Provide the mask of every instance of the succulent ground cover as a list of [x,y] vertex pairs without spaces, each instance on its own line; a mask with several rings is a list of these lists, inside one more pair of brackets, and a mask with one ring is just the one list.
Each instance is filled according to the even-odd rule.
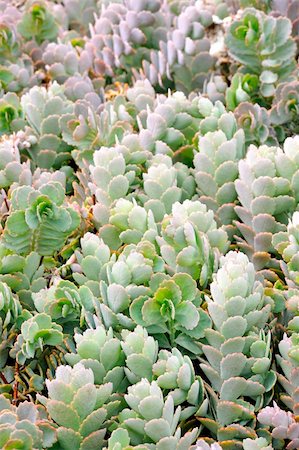
[[294,450],[299,448],[299,75],[299,0],[0,0],[0,448],[6,450],[131,450]]

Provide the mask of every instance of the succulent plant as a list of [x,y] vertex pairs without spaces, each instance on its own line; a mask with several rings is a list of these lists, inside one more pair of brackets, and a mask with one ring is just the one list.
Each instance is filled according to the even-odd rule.
[[[192,145],[192,141],[197,132],[200,121],[203,117],[204,111],[201,111],[201,105],[205,100],[196,95],[192,100],[187,98],[182,92],[176,92],[170,96],[160,95],[157,99],[157,103],[152,111],[146,111],[146,114],[140,114],[139,129],[140,127],[140,141],[142,146],[147,150],[155,154],[159,153],[171,155],[181,148],[188,150],[188,146]],[[210,110],[207,115],[212,113]]]
[[231,24],[226,37],[226,42],[229,52],[234,59],[243,65],[243,69],[248,73],[257,75],[259,78],[261,95],[266,98],[273,97],[276,88],[279,83],[288,80],[295,68],[295,61],[296,45],[291,36],[291,23],[287,18],[283,17],[276,18],[268,16],[264,13],[253,8],[248,8],[243,11],[240,20],[236,20]]
[[174,403],[175,406],[186,403],[187,406],[184,408],[182,414],[185,420],[191,416],[191,415],[196,414],[204,399],[204,387],[203,382],[200,377],[196,376],[193,364],[189,357],[187,355],[183,355],[177,348],[173,348],[171,352],[166,350],[160,350],[157,361],[152,368],[155,379],[159,387],[165,391],[169,391],[169,395],[173,397]]
[[13,182],[18,182],[22,175],[23,170],[26,165],[21,163],[19,150],[17,144],[17,139],[12,135],[8,137],[3,137],[0,142],[0,188],[6,188],[11,186]]
[[228,87],[224,77],[217,75],[212,74],[209,80],[208,80],[204,83],[203,92],[212,102],[220,101],[225,104],[225,98]]
[[109,222],[110,209],[115,201],[121,198],[125,198],[129,191],[130,185],[135,181],[135,173],[133,170],[127,169],[124,156],[119,152],[117,148],[113,148],[101,147],[100,150],[95,151],[93,156],[94,164],[90,166],[91,180],[89,187],[97,202],[95,207],[96,213],[96,217],[99,217],[100,221],[97,225],[100,226]]
[[299,0],[0,0],[0,448],[32,450],[265,450],[299,449],[299,169],[298,72]]
[[21,305],[17,297],[11,291],[7,284],[0,282],[0,318],[4,328],[10,324],[14,324],[21,312]]
[[24,150],[24,154],[34,161],[37,166],[48,169],[52,167],[58,168],[71,158],[70,152],[71,148],[62,138],[61,118],[73,111],[73,106],[71,102],[67,100],[63,92],[63,88],[54,82],[48,90],[44,87],[34,87],[27,93],[22,96],[21,103],[24,116],[30,128],[25,130],[27,139],[32,144]]
[[57,440],[61,448],[66,449],[71,445],[73,449],[81,450],[98,446],[104,447],[106,430],[111,416],[116,413],[119,407],[119,401],[109,401],[112,393],[112,382],[99,385],[95,385],[93,371],[84,367],[82,364],[78,363],[73,367],[60,365],[56,371],[56,377],[52,380],[46,380],[46,384],[48,392],[48,397],[38,395],[37,398],[45,407],[49,416],[57,425]]
[[275,248],[281,254],[283,259],[287,264],[288,269],[287,272],[287,276],[296,283],[299,283],[298,262],[298,256],[299,249],[297,233],[299,215],[296,210],[293,215],[289,222],[287,227],[287,231],[283,231],[278,233],[274,235],[272,240]]
[[33,0],[28,2],[26,10],[22,17],[22,19],[18,25],[18,30],[22,37],[27,40],[34,39],[39,43],[40,43],[46,40],[55,40],[58,34],[59,30],[55,18],[51,13],[48,6],[49,4],[42,1]]
[[45,412],[42,408],[38,407],[31,402],[26,401],[21,403],[18,407],[12,405],[8,399],[1,395],[0,400],[0,444],[3,449],[15,448],[32,449],[36,449],[51,448],[56,441],[56,432],[54,426],[51,424],[45,422],[47,417]]
[[[17,296],[13,294],[9,287],[6,283],[0,282],[0,334],[1,338],[0,351],[0,369],[5,369],[8,361],[9,352],[13,345],[23,320],[25,320],[29,315],[28,311],[23,311],[19,300]],[[6,379],[6,384],[8,384]]]
[[243,446],[244,450],[273,450],[273,448],[271,444],[270,445],[267,439],[263,437],[258,437],[260,438],[252,439],[248,438],[243,440]]
[[158,352],[158,343],[153,337],[148,335],[147,330],[138,325],[137,326],[134,331],[123,330],[121,334],[122,338],[121,345],[126,357],[125,368],[125,372],[128,379],[131,384],[139,382],[143,377],[151,381],[153,380],[154,364],[157,360]]
[[63,115],[60,119],[63,140],[70,146],[75,148],[72,155],[79,166],[83,158],[91,163],[94,150],[102,146],[111,146],[115,144],[117,140],[121,140],[122,136],[127,132],[131,132],[134,121],[127,109],[128,103],[123,96],[119,96],[112,102],[106,102],[101,111],[98,111],[98,101],[95,106],[91,101],[91,99],[79,101],[75,103],[73,112]]
[[78,289],[74,283],[66,280],[57,279],[50,288],[41,289],[39,292],[32,294],[33,300],[35,307],[38,312],[47,314],[57,323],[70,326],[72,322],[84,322],[84,315],[85,311],[93,312],[94,308],[94,296],[88,287],[82,286]]
[[143,173],[143,186],[144,194],[137,195],[144,205],[145,209],[152,211],[156,222],[160,222],[166,214],[171,213],[172,207],[175,202],[180,202],[192,198],[195,192],[195,186],[194,179],[189,169],[183,164],[178,162],[173,165],[170,157],[166,155],[155,155],[150,162],[147,172]]
[[259,413],[257,417],[259,422],[266,427],[271,430],[271,435],[273,439],[274,447],[275,448],[297,449],[299,442],[299,429],[298,424],[295,420],[294,416],[288,411],[283,411],[275,402],[273,407],[268,406]]
[[[255,264],[256,269],[260,270],[271,268],[276,269],[280,266],[273,256],[275,252],[272,244],[272,235],[281,231],[285,231],[289,213],[293,212],[296,206],[297,198],[297,189],[296,185],[297,173],[297,140],[289,138],[285,142],[283,150],[278,147],[271,147],[263,145],[258,148],[252,145],[248,149],[246,158],[239,163],[239,179],[235,181],[236,189],[241,205],[235,207],[236,212],[242,221],[236,223],[244,238],[239,240],[240,248],[245,251]],[[274,271],[268,272],[266,276],[275,277]]]
[[184,92],[194,91],[202,88],[204,83],[208,78],[214,67],[216,58],[210,55],[210,42],[205,36],[205,28],[212,24],[212,14],[207,10],[206,6],[196,2],[193,4],[187,5],[174,20],[173,26],[166,39],[160,41],[159,46],[159,51],[152,51],[149,60],[144,59],[142,65],[143,72],[153,85],[162,84],[166,84],[167,78],[173,81],[175,88]]
[[99,283],[103,278],[105,280],[106,266],[109,261],[111,256],[109,247],[97,236],[91,233],[87,233],[80,239],[81,249],[77,249],[75,252],[76,260],[71,266],[73,273],[73,277],[78,284],[87,286],[93,291],[96,296],[99,296],[100,292],[99,287]]
[[236,107],[244,102],[248,102],[252,101],[257,100],[259,83],[258,75],[248,73],[244,74],[240,73],[236,73],[232,78],[230,86],[227,88],[225,96],[227,110],[234,111]]
[[55,80],[59,83],[63,83],[70,77],[79,73],[83,73],[85,69],[84,58],[80,59],[80,56],[71,42],[65,43],[56,43],[52,42],[47,45],[43,54],[43,60],[48,74],[52,80]]
[[34,65],[30,57],[25,55],[21,55],[23,56],[12,62],[8,62],[4,65],[0,66],[0,89],[3,93],[7,92],[12,92],[21,93],[31,88],[36,85],[38,85],[43,81],[45,77],[44,73],[40,70],[34,70]]
[[237,201],[237,194],[235,188],[234,182],[238,175],[238,163],[244,156],[244,133],[242,129],[237,130],[236,122],[232,113],[222,114],[219,120],[219,130],[210,132],[199,138],[198,146],[199,152],[194,155],[194,177],[197,185],[197,189],[199,196],[199,200],[215,213],[215,217],[219,225],[223,224],[228,232],[232,235],[233,221],[236,217],[234,207]]
[[94,23],[94,16],[98,11],[97,4],[97,0],[64,0],[63,2],[64,8],[68,18],[70,29],[77,30],[82,34],[87,33],[90,23]]
[[178,272],[184,272],[188,273],[204,287],[206,286],[213,273],[217,268],[219,252],[225,252],[228,246],[227,233],[222,229],[217,227],[214,217],[213,211],[208,209],[206,205],[198,201],[185,200],[182,204],[176,202],[172,208],[172,213],[163,219],[161,232],[162,238],[157,237],[162,257],[171,270]]
[[[91,103],[96,109],[100,110],[101,107],[104,100],[104,93],[101,84],[97,83],[97,80],[91,79],[83,70],[83,66],[81,70],[80,68],[80,73],[83,72],[83,75],[77,73],[74,75],[67,78],[64,83],[64,92],[67,98],[75,103],[78,100],[84,100]],[[83,65],[83,61],[79,64]]]
[[194,446],[191,447],[192,450],[222,450],[222,448],[219,444],[215,442],[210,445],[202,439],[199,439]]
[[[213,324],[213,328],[207,328],[204,333],[208,343],[201,346],[207,361],[201,363],[201,368],[209,380],[213,389],[219,396],[214,398],[216,423],[212,426],[210,417],[201,421],[209,427],[211,426],[219,441],[231,438],[243,438],[247,435],[246,422],[250,428],[250,423],[254,416],[254,409],[259,410],[271,397],[271,391],[276,381],[276,375],[270,368],[271,364],[270,333],[266,334],[263,330],[270,314],[271,306],[267,302],[261,282],[257,281],[253,265],[243,253],[229,252],[226,256],[221,258],[221,267],[215,276],[210,288],[212,298],[207,297],[208,310]],[[255,407],[253,408],[247,398],[254,400]]]
[[139,112],[146,110],[149,106],[152,110],[156,104],[157,96],[155,90],[149,80],[145,78],[146,79],[136,80],[132,86],[128,86],[126,91],[126,95],[129,101],[134,104]]
[[65,199],[64,190],[59,182],[51,182],[36,190],[28,186],[20,187],[13,191],[12,198],[12,211],[6,223],[2,240],[3,245],[8,249],[22,255],[27,255],[34,250],[41,255],[52,255],[55,251],[59,251],[62,247],[67,238],[79,225],[80,220],[77,212],[73,208],[62,205]]
[[19,37],[17,34],[16,25],[21,16],[20,11],[14,6],[6,2],[2,2],[1,9],[1,16],[0,39],[1,44],[0,57],[0,63],[2,64],[8,61],[13,60],[20,54],[20,46]]
[[277,89],[270,114],[270,120],[273,125],[284,125],[288,133],[298,133],[299,129],[298,119],[299,97],[299,83],[296,81],[292,82],[286,83],[281,83]]
[[16,94],[9,92],[3,96],[0,100],[0,136],[4,134],[9,134],[14,131],[18,130],[23,124],[22,119],[22,111],[19,100]]
[[194,280],[188,274],[180,273],[176,273],[172,278],[168,276],[163,276],[159,274],[153,276],[150,285],[152,293],[147,295],[142,295],[134,300],[130,307],[130,317],[138,324],[146,327],[148,331],[156,337],[160,346],[168,348],[175,345],[181,346],[192,354],[200,353],[200,347],[197,341],[204,336],[204,329],[209,326],[210,320],[205,311],[200,308],[201,299]]
[[15,356],[19,364],[23,364],[26,360],[34,357],[37,350],[43,350],[44,345],[58,345],[62,343],[63,337],[61,326],[52,321],[49,315],[43,313],[37,314],[23,322],[21,328],[21,334],[19,334],[14,347],[10,353]]
[[103,241],[91,233],[87,233],[81,240],[82,253],[77,250],[75,254],[77,262],[71,263],[71,267],[74,272],[73,275],[78,284],[88,286],[96,296],[100,296],[101,285],[100,281],[110,284],[119,285],[121,290],[124,288],[130,297],[134,298],[142,292],[147,292],[147,287],[154,272],[164,271],[164,263],[161,257],[157,253],[154,245],[147,241],[140,242],[137,246],[133,244],[126,246],[117,259],[115,255],[110,255],[109,247],[103,243]]
[[133,299],[139,295],[147,293],[149,290],[147,287],[130,285],[127,290],[122,284],[113,283],[108,285],[105,281],[100,281],[100,292],[101,300],[96,308],[97,316],[101,323],[107,328],[112,327],[119,330],[123,328],[133,330],[135,323],[130,317],[128,309]]
[[127,71],[129,66],[140,67],[142,59],[149,53],[150,49],[156,47],[157,38],[154,31],[156,27],[159,32],[159,36],[164,34],[160,27],[161,21],[163,27],[163,17],[159,11],[162,5],[160,0],[145,0],[137,5],[132,2],[125,3],[109,2],[106,8],[104,8],[91,29],[91,38],[87,43],[85,48],[95,62],[95,70],[104,75],[113,76],[114,70]]
[[114,207],[110,211],[110,218],[109,223],[100,228],[99,235],[108,246],[115,250],[120,247],[122,243],[129,244],[133,243],[137,245],[140,240],[147,240],[151,242],[154,242],[157,235],[157,225],[155,221],[151,210],[148,211],[144,208],[138,205],[135,200],[119,199],[116,202]]
[[295,415],[298,415],[299,408],[298,389],[299,364],[298,349],[298,333],[293,333],[291,337],[289,337],[285,334],[279,344],[279,349],[280,353],[276,357],[282,373],[278,373],[278,380],[281,384],[285,392],[281,393],[280,398]]
[[106,331],[103,326],[98,325],[95,329],[87,329],[83,334],[75,333],[74,338],[76,345],[76,352],[65,354],[66,362],[72,366],[78,363],[82,364],[87,369],[92,369],[94,377],[95,383],[99,385],[105,383],[113,383],[113,392],[123,392],[126,390],[128,383],[125,378],[124,365],[125,367],[125,356],[121,346],[122,342],[113,335],[112,329]]
[[16,255],[9,251],[2,245],[0,245],[0,280],[9,286],[13,292],[17,293],[18,296],[23,307],[27,309],[34,309],[34,305],[32,297],[33,293],[38,291],[46,287],[47,282],[44,276],[45,268],[41,261],[41,257],[38,253],[34,252],[29,253],[29,255],[25,257],[18,255]]
[[147,444],[153,443],[160,448],[169,448],[173,449],[182,448],[189,448],[194,441],[197,435],[197,428],[193,428],[192,432],[186,433],[183,437],[179,424],[181,412],[181,408],[179,405],[175,410],[173,398],[169,396],[164,400],[162,391],[154,380],[151,384],[147,379],[143,379],[138,383],[129,387],[125,399],[129,407],[123,410],[119,415],[122,426],[127,429],[130,439],[132,445]]
[[241,103],[234,111],[235,116],[239,127],[244,130],[246,146],[250,144],[261,145],[265,144],[270,145],[277,145],[277,139],[276,134],[273,128],[270,124],[269,114],[267,110],[257,104],[252,104],[246,101]]
[[[271,4],[271,8],[269,12],[272,12],[273,15],[281,15],[285,16],[289,18],[292,24],[292,35],[295,40],[297,44],[297,48],[298,50],[298,13],[297,15],[298,7],[298,0],[273,0]],[[298,51],[297,50],[297,55],[298,55]]]

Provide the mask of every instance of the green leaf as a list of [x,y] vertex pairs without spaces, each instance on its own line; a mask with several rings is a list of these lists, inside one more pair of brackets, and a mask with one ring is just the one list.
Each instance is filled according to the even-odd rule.
[[69,406],[60,401],[54,400],[47,400],[47,409],[51,418],[59,425],[63,427],[70,428],[75,431],[78,431],[80,426],[80,420],[78,415],[76,411],[75,411]]

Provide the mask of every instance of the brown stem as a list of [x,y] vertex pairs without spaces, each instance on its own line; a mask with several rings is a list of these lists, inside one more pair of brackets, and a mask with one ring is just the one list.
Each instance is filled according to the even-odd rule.
[[4,383],[5,384],[9,384],[9,383],[6,378],[4,374],[0,371],[0,378]]
[[19,374],[19,365],[17,361],[16,360],[15,367],[15,380],[13,388],[13,403],[15,403],[16,404],[18,400],[18,383],[17,378]]

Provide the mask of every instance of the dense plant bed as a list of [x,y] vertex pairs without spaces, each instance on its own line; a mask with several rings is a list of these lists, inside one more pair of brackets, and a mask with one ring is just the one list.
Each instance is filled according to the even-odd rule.
[[156,450],[262,450],[299,448],[299,88],[298,70],[299,0],[87,0],[25,1],[1,0],[0,5],[0,449],[107,450],[143,449]]

